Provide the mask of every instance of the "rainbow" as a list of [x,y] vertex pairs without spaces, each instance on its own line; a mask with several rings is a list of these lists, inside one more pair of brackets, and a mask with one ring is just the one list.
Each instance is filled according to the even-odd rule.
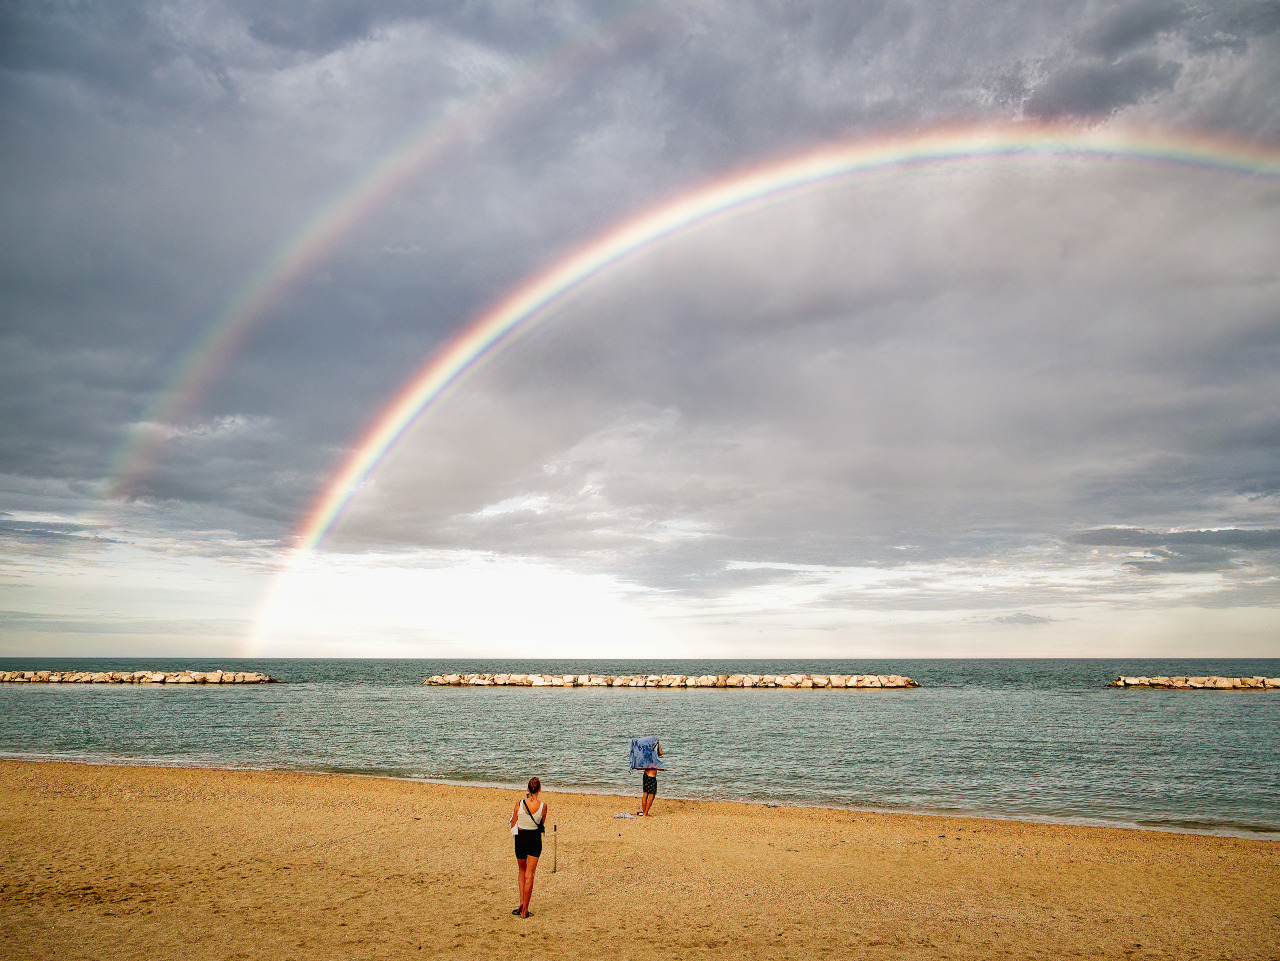
[[349,183],[313,213],[246,282],[176,364],[168,380],[115,455],[104,486],[103,501],[128,497],[153,465],[169,428],[181,422],[229,363],[249,332],[286,290],[331,254],[353,227],[431,165],[481,137],[499,121],[593,58],[606,55],[615,43],[634,32],[651,29],[652,23],[643,16],[650,6],[638,0],[620,8],[618,15],[583,27],[539,55],[513,67],[506,74],[468,98],[417,126],[376,164]]
[[1179,134],[1080,130],[1038,125],[1017,125],[991,129],[951,129],[904,137],[885,137],[827,146],[723,177],[623,222],[590,241],[548,269],[521,284],[441,346],[371,423],[314,503],[295,534],[295,558],[320,546],[355,496],[413,422],[488,356],[551,312],[585,284],[648,249],[703,224],[857,175],[880,170],[964,161],[1035,158],[1110,159],[1203,168],[1280,179],[1280,150],[1255,145]]

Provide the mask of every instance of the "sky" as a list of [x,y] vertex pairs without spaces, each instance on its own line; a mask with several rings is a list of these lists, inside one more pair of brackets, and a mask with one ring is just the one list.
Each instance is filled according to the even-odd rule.
[[1274,0],[1083,2],[551,2],[14,1],[0,15],[0,656],[269,657],[1280,657],[1280,4]]

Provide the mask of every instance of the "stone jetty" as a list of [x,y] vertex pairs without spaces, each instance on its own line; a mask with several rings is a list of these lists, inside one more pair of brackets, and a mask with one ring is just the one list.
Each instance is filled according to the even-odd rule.
[[752,675],[748,674],[688,676],[684,675],[558,675],[509,673],[487,674],[458,674],[433,675],[423,682],[429,686],[466,686],[477,687],[500,686],[546,687],[739,688],[850,689],[901,689],[919,687],[912,679],[896,675],[818,675],[798,674],[776,675]]
[[119,671],[101,672],[72,670],[68,671],[18,671],[0,672],[0,683],[97,684],[244,684],[279,683],[278,679],[260,672],[206,671]]
[[1228,678],[1214,676],[1198,677],[1173,677],[1119,676],[1108,686],[1124,688],[1134,687],[1140,688],[1203,690],[1247,690],[1280,689],[1280,678],[1268,678],[1260,676]]

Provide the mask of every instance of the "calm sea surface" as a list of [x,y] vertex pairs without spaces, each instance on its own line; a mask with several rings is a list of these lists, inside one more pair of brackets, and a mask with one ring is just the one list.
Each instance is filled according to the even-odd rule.
[[[0,659],[0,669],[260,669],[288,683],[258,686],[0,685],[0,757],[355,773],[515,787],[537,773],[548,790],[638,794],[639,776],[627,771],[627,750],[632,736],[659,734],[670,769],[660,776],[660,795],[823,806],[965,814],[1190,830],[1280,838],[1280,692],[1117,690],[1105,686],[1117,674],[1280,676],[1280,660],[514,661],[142,659]],[[420,683],[429,675],[448,671],[578,673],[901,673],[923,685],[907,691],[492,688],[428,688]]]

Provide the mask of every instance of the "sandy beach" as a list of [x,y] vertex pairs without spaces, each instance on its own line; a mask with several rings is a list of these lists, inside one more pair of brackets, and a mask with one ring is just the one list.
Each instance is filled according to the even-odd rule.
[[1280,955],[1280,842],[995,820],[851,812],[659,798],[650,820],[614,818],[637,809],[636,799],[556,793],[551,782],[543,787],[556,831],[548,834],[528,920],[515,919],[516,868],[506,821],[520,792],[364,777],[0,761],[0,805],[4,850],[0,879],[0,956],[13,959],[96,959],[637,958],[1275,958]]

